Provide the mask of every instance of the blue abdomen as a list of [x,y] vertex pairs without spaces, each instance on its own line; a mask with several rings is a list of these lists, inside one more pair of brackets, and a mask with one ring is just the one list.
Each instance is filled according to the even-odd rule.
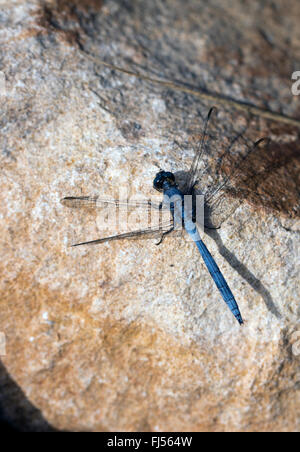
[[236,301],[227,283],[215,261],[206,246],[202,240],[200,240],[195,242],[206,265],[211,275],[223,298],[229,308],[240,324],[243,324],[243,320]]

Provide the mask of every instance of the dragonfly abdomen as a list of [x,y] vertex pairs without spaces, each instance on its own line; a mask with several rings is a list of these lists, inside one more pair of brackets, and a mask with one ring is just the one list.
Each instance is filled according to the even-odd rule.
[[195,242],[204,261],[211,275],[223,298],[225,302],[228,306],[231,311],[240,324],[244,323],[236,301],[227,283],[215,261],[206,246],[202,240],[195,241]]

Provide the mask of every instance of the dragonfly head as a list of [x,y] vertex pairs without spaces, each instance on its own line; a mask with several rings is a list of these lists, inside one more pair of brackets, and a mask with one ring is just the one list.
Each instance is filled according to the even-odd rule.
[[176,185],[174,173],[168,172],[161,170],[161,171],[157,173],[153,182],[153,186],[157,191],[161,192],[165,189],[170,188],[170,186],[174,186]]

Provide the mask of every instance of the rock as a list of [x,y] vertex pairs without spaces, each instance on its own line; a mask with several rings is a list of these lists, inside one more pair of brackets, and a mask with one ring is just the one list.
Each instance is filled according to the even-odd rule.
[[[8,372],[19,389],[12,403],[23,406],[24,397],[33,408],[23,412],[35,422],[28,422],[28,429],[84,431],[299,431],[299,194],[299,142],[297,125],[254,116],[223,103],[218,109],[211,131],[212,145],[202,160],[213,168],[200,181],[205,188],[219,168],[221,178],[234,168],[237,156],[248,151],[242,138],[237,141],[224,161],[218,160],[237,133],[244,131],[247,143],[268,135],[272,142],[258,151],[240,173],[240,184],[227,193],[227,202],[236,209],[220,230],[206,232],[204,239],[233,290],[246,323],[240,328],[221,298],[192,242],[178,238],[167,238],[159,248],[153,240],[114,242],[93,247],[71,248],[67,245],[113,233],[102,228],[102,213],[67,208],[59,203],[63,196],[154,196],[152,181],[159,167],[181,174],[192,163],[194,141],[200,138],[203,121],[213,102],[142,78],[168,80],[192,90],[203,90],[299,118],[298,99],[291,94],[291,74],[299,65],[299,2],[291,1],[288,11],[283,1],[261,3],[225,2],[214,5],[194,0],[182,1],[57,1],[21,0],[1,5],[1,199],[1,300],[0,331],[4,336],[1,376]],[[13,399],[1,398],[1,410],[10,422],[18,427],[17,414],[6,409]],[[136,77],[93,61],[90,55],[117,67],[126,68],[140,75]]]

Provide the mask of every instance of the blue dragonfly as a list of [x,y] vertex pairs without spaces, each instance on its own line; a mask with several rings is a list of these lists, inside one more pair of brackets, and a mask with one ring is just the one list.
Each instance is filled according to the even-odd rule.
[[[77,243],[71,246],[95,245],[116,240],[148,238],[160,237],[160,241],[156,245],[161,244],[165,237],[176,232],[181,226],[196,245],[211,276],[217,287],[223,299],[241,326],[244,322],[241,313],[235,298],[216,262],[201,237],[196,220],[196,204],[197,186],[199,182],[199,178],[205,171],[200,172],[202,156],[207,146],[208,126],[212,113],[216,110],[214,106],[209,111],[205,121],[202,135],[195,152],[192,164],[184,185],[180,190],[175,176],[172,172],[161,170],[156,174],[153,183],[154,189],[163,194],[163,201],[159,203],[154,203],[150,201],[127,201],[102,199],[98,197],[83,196],[79,197],[66,197],[61,200],[62,204],[68,207],[80,207],[95,208],[110,204],[116,208],[126,208],[128,211],[138,209],[148,210],[153,209],[158,211],[167,210],[171,213],[169,222],[161,223],[157,226],[123,233],[85,242]],[[217,187],[210,187],[205,197],[205,227],[212,229],[218,229],[223,221],[218,224],[220,213],[224,210],[223,206],[224,195],[234,180],[239,180],[243,164],[249,156],[266,138],[262,138],[250,146],[245,154],[235,164],[230,175],[226,177]],[[187,209],[186,198],[188,194],[189,201],[192,197],[192,202]],[[229,217],[230,213],[226,212],[225,219]]]

